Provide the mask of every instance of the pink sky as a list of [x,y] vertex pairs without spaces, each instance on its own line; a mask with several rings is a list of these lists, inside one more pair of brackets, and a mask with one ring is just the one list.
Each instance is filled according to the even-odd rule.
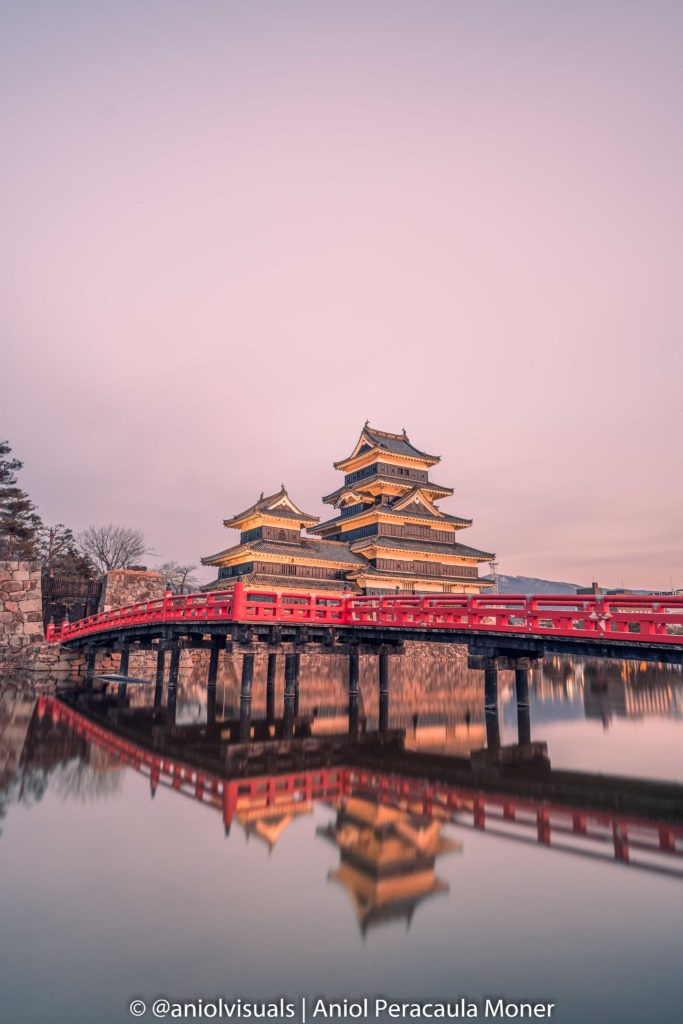
[[434,479],[456,487],[443,509],[476,521],[460,539],[498,552],[499,571],[615,586],[683,586],[681,356],[683,8],[676,3],[309,3],[27,2],[0,13],[1,216],[2,220],[0,431],[27,465],[22,477],[46,520],[81,529],[92,522],[120,521],[141,526],[159,557],[193,562],[233,541],[220,522],[285,481],[294,500],[311,513],[327,515],[319,499],[339,483],[331,462],[350,453],[365,419],[389,431],[405,427],[416,445],[443,455]]

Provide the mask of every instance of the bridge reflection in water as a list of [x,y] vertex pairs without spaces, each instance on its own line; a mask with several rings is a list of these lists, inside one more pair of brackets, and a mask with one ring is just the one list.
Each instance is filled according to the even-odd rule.
[[[406,729],[316,734],[298,719],[294,738],[283,739],[280,719],[267,724],[274,734],[261,741],[257,721],[255,738],[240,743],[238,719],[179,725],[165,708],[121,708],[115,698],[79,696],[67,699],[40,698],[34,716],[39,728],[65,730],[92,750],[147,777],[152,797],[161,787],[198,802],[216,814],[228,836],[235,825],[273,848],[292,821],[310,815],[318,802],[335,809],[335,820],[315,832],[339,849],[339,861],[327,877],[347,890],[362,930],[382,921],[402,918],[408,921],[421,901],[448,891],[436,872],[440,856],[460,850],[468,829],[579,855],[613,860],[642,870],[666,872],[683,878],[683,785],[552,770],[543,744],[524,743],[474,750],[469,758],[406,749]],[[531,731],[527,702],[519,735]]]

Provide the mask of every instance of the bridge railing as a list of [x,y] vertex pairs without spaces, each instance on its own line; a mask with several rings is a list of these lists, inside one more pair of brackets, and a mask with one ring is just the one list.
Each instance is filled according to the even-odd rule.
[[324,595],[304,592],[254,591],[237,582],[232,590],[166,597],[110,610],[57,628],[48,626],[47,640],[61,642],[99,632],[156,623],[225,621],[395,628],[437,629],[458,629],[487,632],[562,636],[593,639],[634,640],[637,636],[648,642],[683,643],[683,597],[616,595],[602,597],[571,595],[526,595],[406,594],[387,596]]

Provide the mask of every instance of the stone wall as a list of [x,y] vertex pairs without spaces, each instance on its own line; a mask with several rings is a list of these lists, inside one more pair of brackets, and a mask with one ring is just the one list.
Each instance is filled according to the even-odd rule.
[[43,638],[42,611],[41,578],[40,566],[36,563],[21,561],[0,561],[0,672],[7,674],[17,669],[23,662],[28,649],[35,641]]
[[68,651],[57,645],[47,644],[44,638],[42,614],[41,569],[38,562],[12,561],[0,561],[0,689],[9,683],[44,683],[50,690],[58,683],[77,680],[82,673],[82,656],[77,652]]
[[109,571],[104,578],[99,610],[106,611],[115,608],[156,599],[163,597],[166,590],[166,580],[156,571],[122,569]]

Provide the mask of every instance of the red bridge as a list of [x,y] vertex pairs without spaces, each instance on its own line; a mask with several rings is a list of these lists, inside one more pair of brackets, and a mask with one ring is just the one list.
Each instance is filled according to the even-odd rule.
[[647,648],[655,652],[683,655],[683,596],[658,596],[498,595],[430,594],[389,596],[326,596],[298,592],[286,593],[251,591],[238,582],[232,590],[161,598],[108,611],[56,628],[48,625],[47,640],[62,643],[102,640],[126,633],[138,638],[165,626],[183,627],[195,633],[205,627],[223,627],[232,636],[232,626],[263,627],[319,627],[342,631],[346,640],[352,640],[354,633],[363,634],[364,642],[381,641],[381,636],[464,642],[491,634],[491,640],[536,639],[540,641],[559,639],[634,650],[637,657]]

